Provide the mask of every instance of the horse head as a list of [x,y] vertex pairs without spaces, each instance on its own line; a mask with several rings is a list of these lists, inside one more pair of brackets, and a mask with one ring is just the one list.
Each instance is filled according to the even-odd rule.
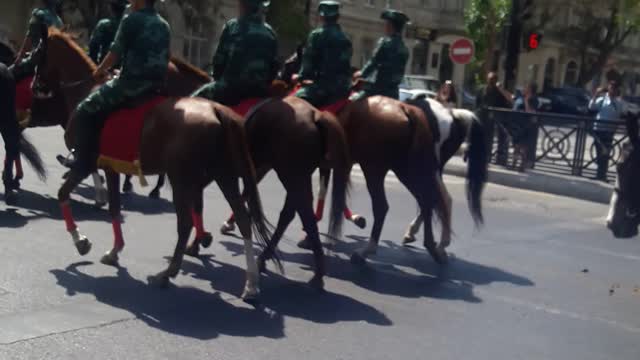
[[640,179],[640,149],[638,127],[638,122],[639,118],[638,114],[627,114],[625,117],[629,141],[624,144],[621,158],[617,165],[617,179],[615,188],[611,199],[609,213],[607,219],[607,226],[616,238],[628,238],[638,235],[638,227],[640,224],[640,187],[637,186],[638,179]]

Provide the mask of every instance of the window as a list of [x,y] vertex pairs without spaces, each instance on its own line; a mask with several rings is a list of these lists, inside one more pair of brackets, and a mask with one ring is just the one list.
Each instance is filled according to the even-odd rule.
[[548,58],[545,68],[544,75],[543,90],[545,90],[554,87],[555,83],[555,60],[554,58],[550,58],[549,60]]
[[565,86],[574,86],[577,84],[578,76],[578,66],[576,62],[574,61],[570,61],[567,65],[567,67],[565,73]]

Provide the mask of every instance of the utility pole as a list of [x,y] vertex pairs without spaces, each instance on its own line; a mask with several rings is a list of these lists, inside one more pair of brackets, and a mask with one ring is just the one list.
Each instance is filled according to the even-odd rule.
[[512,4],[509,23],[508,25],[508,32],[506,46],[505,71],[505,86],[509,91],[514,91],[516,84],[518,63],[521,47],[521,43],[523,28],[521,13],[521,0],[512,0]]

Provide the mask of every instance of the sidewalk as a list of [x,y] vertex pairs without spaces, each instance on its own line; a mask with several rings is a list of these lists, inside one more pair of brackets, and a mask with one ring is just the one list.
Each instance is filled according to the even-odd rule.
[[[546,173],[542,173],[535,170],[530,170],[526,173],[521,173],[490,165],[489,174],[489,182],[500,185],[563,196],[605,204],[609,203],[613,189],[612,185],[577,177],[550,174]],[[456,156],[451,159],[444,170],[444,174],[462,177],[466,177],[467,164],[463,161],[461,157]]]

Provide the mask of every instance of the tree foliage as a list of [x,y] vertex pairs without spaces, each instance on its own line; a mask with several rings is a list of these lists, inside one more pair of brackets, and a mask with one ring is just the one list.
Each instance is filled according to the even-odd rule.
[[577,86],[584,86],[602,71],[612,54],[623,46],[625,41],[640,30],[640,0],[625,0],[606,2],[591,0],[582,0],[576,4],[574,11],[578,20],[576,24],[570,24],[560,29],[559,34],[563,34],[570,44],[578,53],[580,64]]
[[279,37],[285,41],[295,43],[299,42],[306,38],[309,28],[308,14],[305,15],[307,4],[298,0],[280,0],[278,1],[272,1],[267,16],[267,20],[277,33]]
[[495,57],[496,51],[500,50],[499,38],[505,23],[508,19],[511,1],[509,0],[471,0],[465,10],[465,27],[470,38],[474,41],[475,47],[475,54],[474,65],[476,69],[481,69],[485,72],[489,70],[494,70],[497,64]]

